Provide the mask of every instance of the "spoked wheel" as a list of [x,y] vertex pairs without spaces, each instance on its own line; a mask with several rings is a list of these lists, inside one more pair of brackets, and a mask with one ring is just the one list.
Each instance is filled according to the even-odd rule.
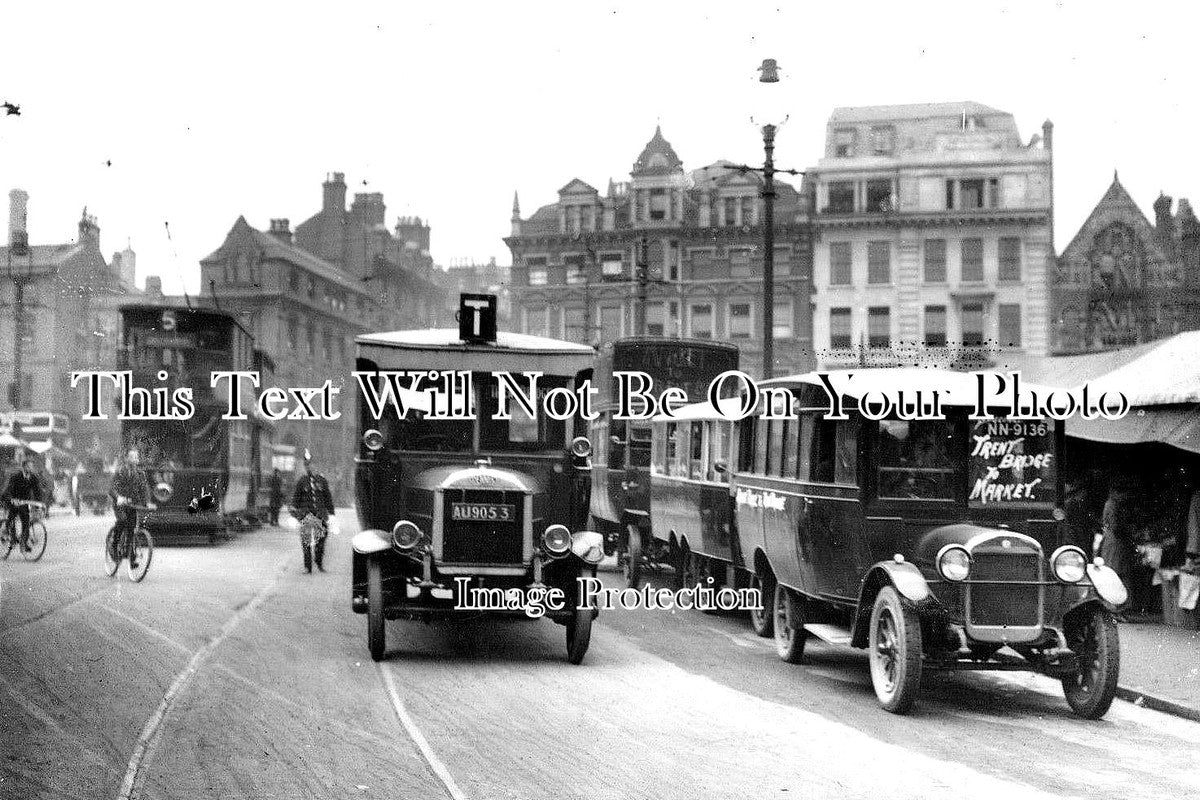
[[153,542],[150,534],[144,527],[137,527],[132,535],[133,539],[127,563],[127,572],[131,582],[140,582],[146,575],[149,569],[153,553]]
[[111,577],[116,573],[119,566],[121,556],[116,553],[117,540],[119,535],[118,529],[114,526],[109,531],[106,537],[104,548],[104,561],[106,574]]
[[[696,580],[698,586],[711,588],[714,594],[721,589],[724,584],[724,570],[721,569],[722,574],[720,578],[715,575],[717,568],[713,560],[705,556],[692,556],[696,562]],[[721,613],[721,609],[714,605],[701,608],[702,613],[713,615]]]
[[1062,682],[1067,702],[1076,714],[1087,719],[1098,719],[1106,713],[1112,703],[1117,687],[1120,662],[1119,642],[1117,624],[1111,612],[1095,604],[1077,610],[1065,619],[1065,636],[1069,647],[1075,653],[1078,665],[1077,674],[1063,677]]
[[676,550],[675,567],[675,588],[680,589],[693,587],[696,583],[696,567],[695,560],[686,542],[679,545]]
[[0,520],[0,554],[0,558],[6,560],[9,556],[16,542],[15,536],[10,525],[6,521]]
[[628,524],[627,529],[628,544],[623,563],[623,573],[627,587],[637,589],[640,585],[643,562],[643,552],[641,531],[636,525]]
[[769,574],[765,577],[755,573],[752,578],[751,586],[759,591],[761,601],[758,608],[753,608],[749,611],[752,628],[756,635],[765,638],[772,637],[774,628],[774,582]]
[[371,657],[375,661],[381,661],[384,657],[386,646],[386,639],[381,559],[374,557],[369,557],[367,566],[368,600],[367,616],[368,628],[368,646]]
[[40,559],[46,550],[48,537],[48,533],[44,523],[39,521],[31,524],[29,528],[26,544],[22,549],[23,556],[28,561],[36,561]]
[[776,584],[774,596],[773,632],[778,656],[786,662],[795,664],[802,662],[807,635],[803,627],[805,623],[804,599],[792,590],[780,584]]
[[872,681],[879,703],[889,712],[901,714],[911,709],[920,691],[922,664],[922,644],[919,618],[916,611],[903,602],[893,586],[885,586],[877,596],[871,616],[869,636],[869,658]]
[[566,628],[567,653],[569,664],[578,665],[582,663],[590,644],[590,638],[593,621],[593,609],[575,609],[573,618],[567,622]]

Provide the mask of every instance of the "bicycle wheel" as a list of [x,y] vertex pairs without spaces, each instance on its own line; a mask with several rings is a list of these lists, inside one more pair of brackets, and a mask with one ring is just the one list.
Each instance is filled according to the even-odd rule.
[[152,538],[145,528],[139,527],[134,531],[127,564],[128,577],[134,582],[140,582],[145,576],[150,566],[153,550]]
[[115,554],[118,544],[117,540],[118,534],[118,528],[115,526],[110,529],[106,537],[104,548],[104,555],[105,571],[108,576],[114,576],[119,566],[120,560]]
[[11,530],[11,526],[6,519],[0,522],[0,554],[0,558],[6,560],[9,556],[15,544],[15,538]]
[[28,561],[36,561],[40,559],[44,553],[46,549],[48,538],[48,532],[44,523],[39,521],[31,524],[29,528],[26,545],[22,550],[24,558]]

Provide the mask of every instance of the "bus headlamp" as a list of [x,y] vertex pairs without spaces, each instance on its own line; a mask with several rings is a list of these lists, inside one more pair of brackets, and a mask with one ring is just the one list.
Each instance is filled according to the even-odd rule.
[[173,493],[173,490],[171,485],[165,482],[160,482],[155,486],[152,494],[156,502],[163,503],[170,499]]
[[580,436],[573,439],[571,443],[571,451],[574,456],[578,458],[588,458],[592,453],[592,446],[589,439],[585,436]]
[[971,559],[966,549],[959,545],[951,544],[942,548],[937,557],[936,562],[938,571],[944,579],[955,582],[965,581],[969,575]]
[[419,527],[413,522],[406,520],[401,520],[394,525],[392,531],[392,542],[397,549],[403,551],[411,551],[421,542],[423,535]]
[[1064,583],[1079,583],[1086,575],[1087,560],[1084,552],[1078,547],[1071,545],[1065,545],[1056,549],[1050,558],[1051,570],[1057,579]]
[[369,429],[363,433],[362,440],[365,447],[370,451],[375,452],[383,448],[384,444],[384,438],[381,432],[376,429]]
[[572,538],[568,528],[560,524],[554,524],[547,527],[542,536],[542,544],[544,549],[553,556],[561,556],[566,554],[572,545]]

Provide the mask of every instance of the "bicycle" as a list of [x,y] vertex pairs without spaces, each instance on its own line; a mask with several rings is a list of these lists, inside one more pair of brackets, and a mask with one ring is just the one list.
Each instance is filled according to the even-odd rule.
[[106,535],[104,554],[106,574],[111,577],[116,574],[122,560],[127,561],[127,575],[132,582],[140,582],[148,572],[153,554],[153,540],[147,529],[143,526],[141,512],[152,510],[151,506],[136,506],[130,503],[117,502],[118,507],[132,508],[135,516],[132,528],[115,524]]
[[45,552],[48,540],[48,532],[43,521],[45,514],[45,504],[35,501],[14,499],[7,502],[13,505],[25,506],[29,508],[30,518],[24,542],[15,529],[20,518],[15,514],[7,514],[0,532],[0,551],[3,551],[2,559],[7,559],[14,548],[21,544],[21,551],[25,560],[32,562],[39,560]]

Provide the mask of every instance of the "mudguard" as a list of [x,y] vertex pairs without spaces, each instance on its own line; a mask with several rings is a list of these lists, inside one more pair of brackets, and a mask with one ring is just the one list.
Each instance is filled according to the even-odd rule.
[[871,573],[882,570],[899,593],[906,599],[915,604],[923,603],[931,594],[927,582],[917,567],[908,562],[897,562],[892,560],[879,562],[872,567],[860,591],[860,605],[862,601],[862,593],[869,586]]
[[374,529],[366,529],[352,537],[351,544],[354,552],[364,555],[368,555],[390,549],[392,545],[389,535],[385,531]]
[[605,538],[599,533],[585,530],[573,533],[571,551],[580,559],[589,564],[596,564],[603,559],[604,555],[603,547]]
[[1092,563],[1086,566],[1087,573],[1096,592],[1102,600],[1114,606],[1121,606],[1128,598],[1128,592],[1117,573],[1109,567]]

